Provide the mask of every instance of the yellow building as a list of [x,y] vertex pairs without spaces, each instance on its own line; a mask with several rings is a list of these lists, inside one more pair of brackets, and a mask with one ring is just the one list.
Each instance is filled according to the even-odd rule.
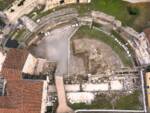
[[147,98],[148,107],[150,108],[150,72],[147,72],[146,75],[145,79],[146,77],[146,86]]

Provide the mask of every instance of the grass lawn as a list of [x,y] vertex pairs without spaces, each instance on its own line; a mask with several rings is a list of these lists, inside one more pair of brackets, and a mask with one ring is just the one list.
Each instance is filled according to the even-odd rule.
[[21,30],[16,30],[11,32],[9,35],[11,37],[18,41],[24,40],[22,39],[27,30],[25,29],[19,29]]
[[[66,7],[76,7],[74,8],[78,9],[79,13],[82,15],[93,10],[101,11],[114,16],[118,19],[122,21],[123,25],[131,26],[132,27],[138,31],[139,31],[141,32],[144,28],[149,27],[150,27],[150,3],[131,4],[123,1],[121,0],[91,0],[91,3],[89,4],[81,4],[69,5]],[[135,15],[131,15],[128,10],[129,8],[130,7],[135,7],[139,10],[139,14]]]
[[[150,3],[146,3],[134,4],[134,5],[123,1],[121,0],[92,0],[90,4],[86,5],[85,4],[83,5],[79,5],[75,6],[79,11],[82,15],[83,14],[89,11],[94,10],[101,11],[114,16],[118,19],[121,20],[124,25],[127,25],[132,27],[139,31],[143,31],[141,30],[146,27],[150,27]],[[135,15],[131,15],[128,10],[129,8],[130,7],[135,7],[139,10],[139,14]]]
[[[96,96],[95,100],[90,104],[80,103],[69,104],[71,108],[72,107],[74,110],[81,109],[113,109],[128,110],[140,110],[142,109],[142,105],[140,101],[139,100],[140,92],[138,91],[137,91],[133,92],[133,93],[126,96],[120,96],[120,97],[112,106],[111,99],[112,101],[113,97],[106,97],[108,96],[101,94],[103,95],[100,95]],[[114,107],[114,108],[112,107],[113,105]]]
[[0,27],[4,27],[5,25],[5,24],[1,18],[0,19]]
[[120,99],[116,102],[115,107],[115,109],[123,109],[134,110],[138,110],[142,108],[142,105],[140,101],[139,100],[140,92],[139,91],[135,91],[135,92],[129,95],[120,97]]
[[0,0],[0,10],[3,10],[8,7],[14,2],[12,1],[16,1],[14,0]]
[[85,37],[95,38],[105,43],[111,47],[118,55],[122,61],[125,66],[133,67],[131,66],[133,66],[131,58],[128,57],[126,52],[125,51],[115,40],[103,33],[99,31],[94,29],[90,29],[89,27],[85,26],[83,27],[81,27],[78,31],[75,36],[80,38]]
[[112,106],[109,99],[107,99],[109,98],[104,95],[97,95],[95,100],[90,104],[80,103],[70,104],[71,108],[75,109],[73,110],[82,109],[112,109]]
[[[120,36],[117,32],[113,31],[112,32],[112,33],[119,41],[125,45],[127,42],[127,41]],[[135,53],[132,47],[128,44],[127,46],[126,44],[126,46],[130,52],[133,57],[135,55]]]
[[22,37],[23,38],[24,33],[25,35],[26,29],[22,29],[18,31],[16,36],[15,39],[19,41],[19,39],[20,41]]
[[127,9],[128,3],[124,2],[121,0],[99,0],[101,1],[97,0],[92,0],[91,7],[92,5],[92,9],[97,10],[99,10],[111,15],[115,16],[115,17],[123,22],[123,24],[128,24],[132,23],[134,18],[137,16],[133,15],[135,16],[132,16],[129,14]]

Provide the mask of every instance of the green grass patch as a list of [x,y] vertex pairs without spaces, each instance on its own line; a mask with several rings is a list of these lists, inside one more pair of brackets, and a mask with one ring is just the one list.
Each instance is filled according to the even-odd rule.
[[22,36],[26,33],[26,29],[22,29],[18,31],[16,37],[15,35],[15,39],[19,41],[20,40],[22,40],[20,39],[24,37]]
[[140,13],[138,8],[133,6],[129,6],[128,9],[129,14],[132,15],[138,15]]
[[124,109],[133,110],[137,110],[142,109],[141,105],[142,106],[140,101],[139,100],[140,92],[139,91],[135,91],[135,92],[129,95],[125,96],[121,96],[119,100],[117,101],[115,105],[115,109]]
[[[120,36],[117,32],[113,31],[112,32],[112,33],[121,43],[126,44],[128,42]],[[126,46],[132,55],[134,55],[134,51],[130,45],[129,44],[127,45]]]
[[18,30],[12,31],[9,35],[9,36],[18,41],[22,40],[23,37],[27,30],[25,29],[20,29]]
[[130,15],[129,10],[128,12],[128,8],[130,4],[126,2],[124,2],[121,0],[92,0],[90,4],[79,4],[74,6],[79,12],[82,15],[91,11],[92,10],[101,11],[110,15],[114,16],[118,19],[122,21],[124,25],[131,25],[129,24],[133,23],[134,19],[138,16],[136,15]]
[[112,106],[110,102],[109,98],[104,95],[100,94],[102,95],[97,95],[95,99],[91,104],[81,103],[70,104],[71,108],[75,109],[73,110],[82,109],[112,109]]
[[114,16],[121,21],[122,21],[123,25],[127,26],[131,26],[132,27],[138,31],[142,31],[144,29],[142,28],[149,27],[150,25],[150,23],[147,22],[150,20],[150,3],[131,4],[120,0],[92,0],[90,4],[83,4],[75,5],[74,7],[78,9],[79,13],[82,15],[93,10],[101,11],[107,14]]
[[[141,103],[139,99],[140,95],[140,91],[135,91],[131,94],[122,96],[119,96],[119,99],[114,102],[112,102],[113,96],[111,97],[109,97],[103,94],[97,95],[94,101],[90,104],[83,103],[79,103],[69,104],[71,108],[72,107],[74,110],[81,109],[113,109],[128,110],[142,110],[143,108]],[[118,97],[117,94],[116,97]]]
[[0,27],[4,27],[5,25],[5,24],[1,18],[0,19]]
[[11,4],[16,0],[0,0],[0,10],[3,10],[11,6]]
[[128,67],[128,66],[131,67],[133,66],[131,58],[127,56],[127,54],[123,48],[112,38],[109,36],[108,36],[102,32],[99,31],[94,29],[90,29],[89,27],[85,26],[83,27],[81,27],[78,31],[75,36],[80,38],[85,37],[92,38],[96,38],[96,39],[101,41],[105,43],[111,47],[113,51],[114,50],[116,52],[122,61],[124,65]]

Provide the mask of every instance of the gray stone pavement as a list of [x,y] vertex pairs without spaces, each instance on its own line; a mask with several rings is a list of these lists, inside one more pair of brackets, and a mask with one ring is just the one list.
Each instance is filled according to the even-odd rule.
[[76,32],[76,28],[74,27],[69,26],[71,25],[66,25],[68,26],[64,26],[54,30],[50,31],[48,36],[45,36],[38,45],[38,46],[35,47],[31,49],[31,52],[36,56],[42,58],[48,59],[50,61],[56,61],[57,63],[56,75],[64,75],[68,74],[68,59],[69,49],[68,49],[70,44],[69,41],[71,39],[69,39],[72,34],[72,32],[73,34],[75,30]]

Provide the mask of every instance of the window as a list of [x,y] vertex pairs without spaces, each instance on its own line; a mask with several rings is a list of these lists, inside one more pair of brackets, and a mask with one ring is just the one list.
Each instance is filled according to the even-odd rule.
[[64,2],[64,0],[60,0],[60,4],[63,4]]

